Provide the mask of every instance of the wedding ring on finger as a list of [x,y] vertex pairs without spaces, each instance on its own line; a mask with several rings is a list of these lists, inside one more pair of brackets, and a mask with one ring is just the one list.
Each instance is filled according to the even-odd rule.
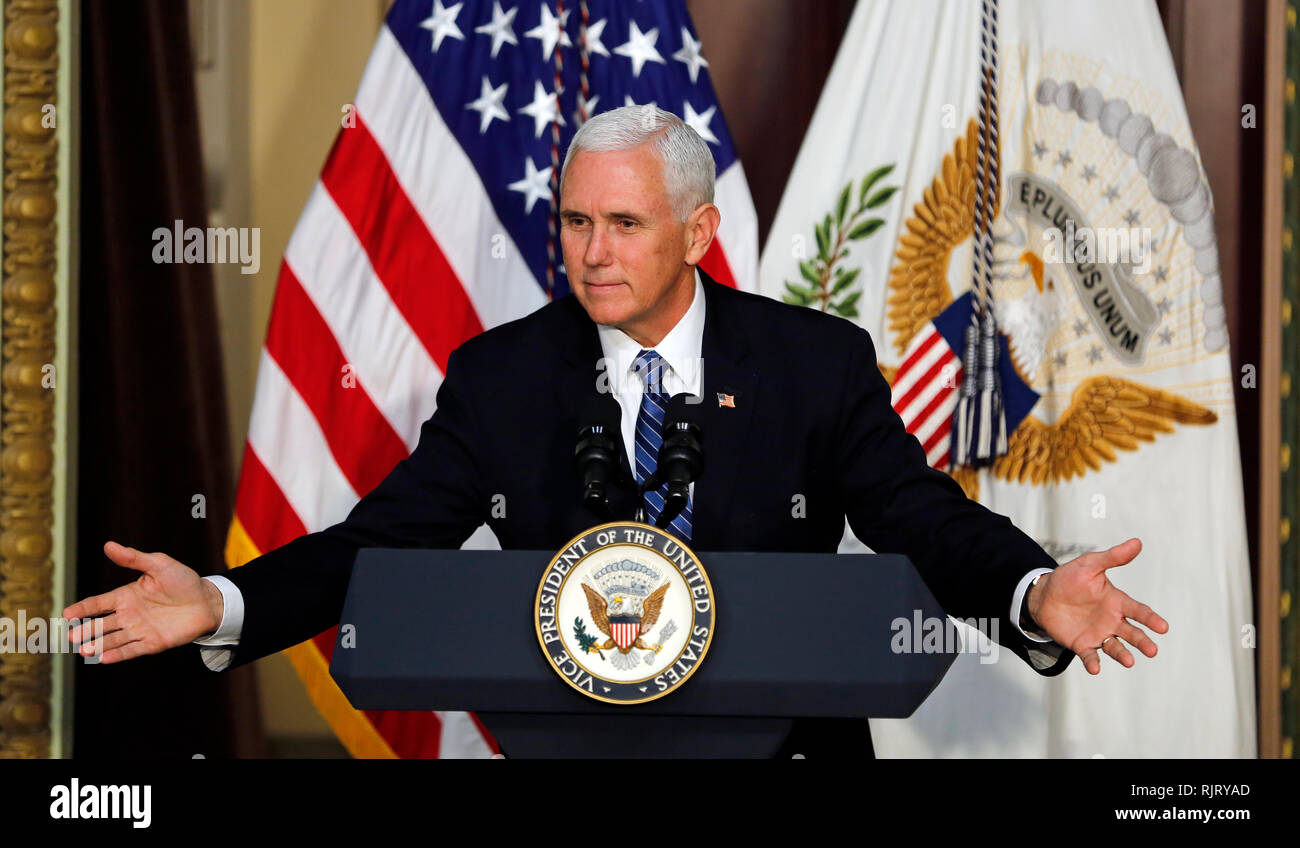
[[1098,646],[1098,650],[1104,649],[1106,643],[1112,639],[1114,639],[1117,637],[1115,635],[1111,635],[1104,639],[1102,643]]

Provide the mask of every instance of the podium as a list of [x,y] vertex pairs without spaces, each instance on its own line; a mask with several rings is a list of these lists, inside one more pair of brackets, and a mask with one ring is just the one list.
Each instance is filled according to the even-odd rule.
[[713,584],[717,613],[713,645],[692,678],[663,698],[636,705],[607,704],[585,697],[560,679],[539,646],[532,608],[539,584],[553,551],[479,551],[369,548],[357,553],[329,671],[354,708],[366,710],[459,710],[476,712],[509,757],[767,757],[777,750],[796,717],[900,718],[909,716],[936,687],[960,650],[947,641],[923,646],[919,627],[948,619],[905,555],[874,554],[698,552]]

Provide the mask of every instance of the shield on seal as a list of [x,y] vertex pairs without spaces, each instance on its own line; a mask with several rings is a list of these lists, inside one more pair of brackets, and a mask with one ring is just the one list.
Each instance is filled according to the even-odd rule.
[[619,648],[626,653],[634,643],[639,635],[640,625],[639,617],[635,616],[622,615],[609,617],[610,633]]

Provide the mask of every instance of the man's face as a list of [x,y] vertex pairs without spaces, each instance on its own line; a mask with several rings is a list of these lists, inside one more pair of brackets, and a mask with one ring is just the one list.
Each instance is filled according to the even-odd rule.
[[627,150],[606,152],[578,151],[565,176],[561,201],[562,249],[567,274],[574,294],[595,323],[618,326],[633,337],[653,343],[675,323],[690,301],[695,286],[687,256],[695,253],[689,229],[697,213],[682,222],[673,215],[663,179],[663,165],[649,143]]

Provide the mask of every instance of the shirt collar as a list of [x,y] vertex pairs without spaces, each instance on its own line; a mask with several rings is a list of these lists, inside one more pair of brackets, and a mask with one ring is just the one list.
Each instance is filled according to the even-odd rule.
[[[684,315],[654,349],[678,376],[689,382],[694,374],[698,373],[705,322],[705,295],[699,271],[697,266],[694,271],[695,287],[691,304]],[[597,325],[603,356],[615,364],[618,374],[628,375],[638,354],[643,349],[641,345],[621,330],[613,326]]]

